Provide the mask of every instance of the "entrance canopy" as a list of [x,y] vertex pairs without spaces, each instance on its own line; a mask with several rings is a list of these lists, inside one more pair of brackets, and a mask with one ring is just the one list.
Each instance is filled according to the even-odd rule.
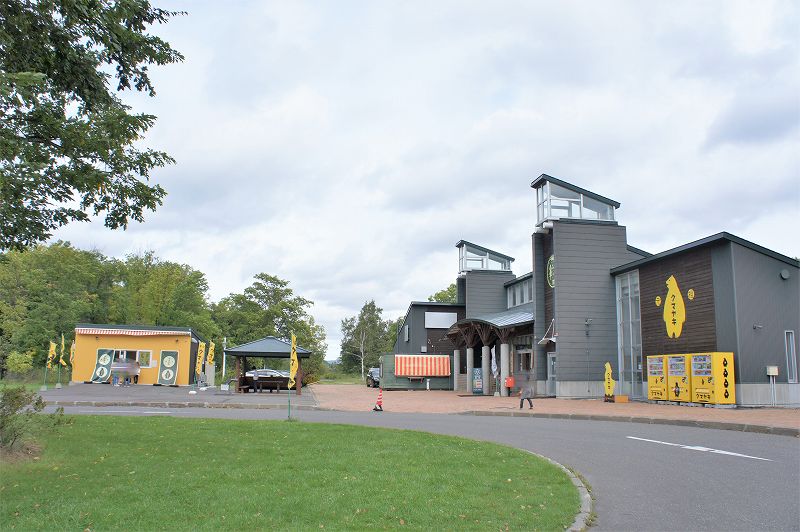
[[[264,338],[235,347],[224,350],[224,354],[236,357],[284,358],[288,360],[291,356],[291,343],[271,336]],[[309,358],[312,352],[297,345],[296,349],[298,358]]]
[[488,345],[498,339],[505,343],[511,337],[523,331],[528,334],[534,322],[533,308],[531,304],[527,304],[501,312],[476,316],[460,320],[451,326],[446,334],[453,344],[457,346],[464,345],[471,347],[478,338],[484,345]]

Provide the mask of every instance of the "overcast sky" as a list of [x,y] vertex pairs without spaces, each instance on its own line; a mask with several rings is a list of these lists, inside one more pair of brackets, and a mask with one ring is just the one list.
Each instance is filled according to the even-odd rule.
[[107,230],[98,222],[68,226],[53,236],[115,257],[152,249],[162,258],[191,265],[207,274],[212,302],[250,285],[256,273],[266,272],[288,280],[296,293],[316,302],[311,312],[327,330],[328,360],[338,357],[341,319],[356,314],[366,300],[374,299],[390,319],[404,314],[411,300],[421,300],[454,281],[458,271],[456,241],[465,239],[515,257],[513,270],[518,276],[531,270],[530,236],[536,220],[532,180],[543,172],[621,202],[617,220],[627,227],[629,244],[656,253],[724,230],[790,256],[800,256],[800,20],[798,2],[593,2],[482,1],[160,2],[157,6],[189,13],[153,30],[186,56],[183,64],[152,68],[157,97],[125,96],[135,110],[159,116],[144,145],[169,152],[178,163],[152,175],[169,193],[162,207],[124,232]]

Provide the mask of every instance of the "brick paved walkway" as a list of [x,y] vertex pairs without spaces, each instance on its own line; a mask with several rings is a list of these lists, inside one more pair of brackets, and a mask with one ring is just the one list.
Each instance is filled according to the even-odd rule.
[[[800,429],[800,409],[778,408],[748,408],[726,409],[651,404],[635,402],[629,403],[606,403],[601,400],[559,399],[534,399],[533,413],[540,414],[650,418],[654,419],[730,423]],[[383,395],[383,409],[390,412],[451,413],[469,412],[496,413],[518,412],[520,398],[514,397],[461,396],[451,391],[421,391],[385,391]],[[311,385],[319,408],[348,411],[367,411],[374,406],[378,390],[360,385],[318,385]],[[527,401],[524,408],[527,413]]]

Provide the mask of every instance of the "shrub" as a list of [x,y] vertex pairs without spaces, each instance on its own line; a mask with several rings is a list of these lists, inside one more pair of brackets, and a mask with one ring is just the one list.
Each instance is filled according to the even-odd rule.
[[29,372],[33,367],[33,352],[29,351],[25,353],[21,353],[13,350],[8,356],[6,360],[6,367],[9,372],[20,375]]
[[45,403],[41,396],[34,392],[27,391],[24,386],[5,386],[0,393],[0,447],[5,451],[12,451],[15,445],[25,441],[40,431],[52,431],[66,422],[63,412],[63,408],[59,408],[54,414],[40,414],[45,407]]

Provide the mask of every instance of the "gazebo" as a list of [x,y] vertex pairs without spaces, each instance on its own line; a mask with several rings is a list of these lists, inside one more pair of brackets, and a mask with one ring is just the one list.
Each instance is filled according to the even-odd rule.
[[[289,359],[291,356],[291,343],[271,336],[270,336],[235,347],[224,350],[224,354],[236,357],[237,392],[242,383],[243,373],[247,371],[246,362],[247,357],[256,358],[276,358]],[[298,395],[301,395],[302,384],[302,368],[301,359],[308,359],[311,355],[311,351],[298,346],[296,347],[298,362],[298,367],[296,377],[296,382],[300,383],[296,388]],[[242,364],[242,358],[245,358],[244,364]]]

